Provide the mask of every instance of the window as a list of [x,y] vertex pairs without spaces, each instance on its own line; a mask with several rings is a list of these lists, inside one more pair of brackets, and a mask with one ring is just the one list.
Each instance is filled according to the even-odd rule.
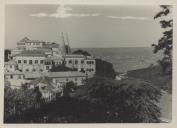
[[26,72],[30,71],[28,70],[30,69],[26,69]]
[[46,66],[47,71],[49,68],[49,66]]
[[27,60],[24,60],[24,64],[28,63],[27,62]]
[[13,79],[13,75],[10,75],[10,78]]
[[87,61],[87,64],[90,64],[90,61]]
[[21,75],[20,74],[18,78],[21,79]]
[[81,60],[81,64],[84,64],[84,60]]
[[32,60],[29,60],[29,64],[32,64]]
[[42,65],[44,61],[42,60],[40,60],[40,62]]
[[66,78],[67,83],[68,82],[68,78]]
[[10,68],[12,68],[12,65],[10,65]]
[[35,60],[35,64],[38,64],[38,60]]
[[75,78],[75,81],[77,81],[77,78]]
[[69,64],[73,63],[72,62],[72,60],[69,60]]
[[18,60],[18,63],[21,64],[21,60]]
[[78,64],[78,60],[75,60],[75,64]]
[[33,72],[37,71],[35,70],[37,69],[33,69]]
[[83,69],[82,67],[80,71],[84,73],[85,73],[84,67]]

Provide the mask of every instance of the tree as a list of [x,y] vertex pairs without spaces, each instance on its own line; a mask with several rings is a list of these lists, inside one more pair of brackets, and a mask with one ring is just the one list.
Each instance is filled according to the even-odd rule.
[[112,63],[99,59],[96,59],[96,75],[99,76],[105,77],[112,78],[114,79],[116,75],[116,74],[113,67]]
[[52,62],[52,68],[49,70],[52,72],[56,72],[69,71],[77,71],[77,69],[76,68],[72,68],[66,67],[64,63],[63,63],[60,65],[55,66],[54,62],[53,64]]
[[[15,116],[13,115],[19,116],[25,111],[29,108],[34,107],[34,106],[36,103],[36,97],[34,93],[33,89],[31,89],[23,88],[23,87],[19,89],[11,89],[9,86],[5,86],[4,93],[4,121],[6,122],[8,121],[10,117]],[[13,119],[15,120],[14,117]]]
[[[92,110],[93,114],[92,117],[96,116],[100,119],[99,122],[126,122],[131,123],[146,122],[159,122],[160,110],[160,109],[156,104],[158,101],[161,95],[160,90],[150,84],[141,80],[135,79],[130,79],[119,81],[101,77],[93,77],[95,78],[88,79],[85,86],[75,91],[75,97],[80,98],[78,99],[86,100],[95,105],[97,109]],[[98,116],[98,112],[100,116],[99,118]]]
[[[168,16],[170,14],[171,10],[171,6],[166,5],[162,5],[160,6],[162,10],[154,16],[154,19],[160,18],[160,24],[163,29],[165,29],[164,33],[163,31],[163,36],[159,39],[158,44],[152,44],[152,45],[154,48],[154,53],[156,53],[161,50],[163,51],[164,57],[160,60],[159,61],[160,66],[161,64],[163,74],[165,74],[169,72],[171,73],[172,71],[172,50],[173,46],[172,42],[173,38],[173,21],[172,19],[168,19],[167,15]],[[168,20],[165,20],[161,18],[163,17],[167,17]]]
[[4,54],[4,60],[5,62],[9,61],[9,56],[11,53],[11,51],[7,49],[5,49]]
[[[114,68],[112,64],[113,63],[108,62],[104,60],[98,59],[96,59],[96,74],[97,76],[101,76],[105,77],[112,78],[114,79],[116,75],[115,70],[114,72]],[[73,54],[81,54],[87,56],[91,56],[91,54],[86,51],[80,50],[81,49],[78,50],[73,52]]]
[[75,86],[74,82],[70,81],[71,82],[67,82],[63,89],[63,96],[68,97],[70,96],[68,95],[76,89],[76,84]]
[[87,56],[91,56],[91,54],[86,51],[84,51],[80,49],[75,51],[74,50],[73,54],[77,54]]

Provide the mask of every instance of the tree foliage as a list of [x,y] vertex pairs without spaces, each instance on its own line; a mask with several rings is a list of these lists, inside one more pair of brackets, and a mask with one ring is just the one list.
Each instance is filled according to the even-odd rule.
[[[163,32],[163,36],[159,39],[158,44],[152,44],[152,45],[154,48],[154,53],[156,53],[161,50],[163,50],[164,56],[160,61],[159,59],[159,63],[162,67],[162,70],[164,74],[168,72],[170,72],[171,74],[172,68],[172,53],[173,43],[172,45],[173,37],[173,20],[167,18],[168,14],[169,16],[171,12],[171,6],[165,5],[161,5],[160,8],[161,6],[161,11],[154,16],[154,19],[160,19],[160,22],[159,22],[162,28],[166,30]],[[168,19],[163,19],[161,19],[164,17]]]
[[7,49],[5,49],[4,54],[4,60],[5,62],[9,61],[9,54],[11,54],[11,51]]
[[72,68],[66,67],[64,63],[60,64],[62,65],[58,65],[52,64],[52,68],[49,70],[52,72],[57,72],[70,71],[77,71],[77,69],[76,68]]
[[70,81],[71,82],[67,82],[63,89],[63,96],[68,97],[70,96],[68,95],[76,89],[76,84],[75,86],[74,82]]
[[7,86],[5,86],[4,93],[4,120],[6,121],[10,116],[15,115],[20,115],[29,108],[34,106],[36,103],[36,97],[33,89],[22,88],[18,89],[11,89],[11,87]]
[[161,95],[160,91],[149,83],[140,80],[134,79],[129,79],[121,81],[118,81],[106,78],[99,77],[95,77],[87,80],[86,86],[82,87],[81,90],[76,90],[75,96],[80,99],[89,101],[91,103],[96,105],[100,109],[95,109],[95,113],[100,113],[102,121],[105,122],[152,122],[159,122],[160,111],[159,107],[155,104],[159,99]]
[[75,51],[74,50],[73,54],[78,54],[86,56],[91,56],[91,54],[86,51],[84,51],[80,49]]
[[99,59],[96,59],[96,75],[99,76],[105,77],[112,78],[114,79],[116,75],[114,68],[112,64],[112,63]]
[[95,77],[87,80],[86,84],[77,88],[74,92],[72,89],[73,87],[73,83],[68,83],[67,90],[67,96],[59,97],[54,101],[50,103],[44,104],[39,108],[31,108],[24,112],[20,119],[23,119],[19,121],[18,118],[12,118],[15,119],[11,122],[30,122],[28,121],[39,123],[89,123],[87,122],[94,123],[126,123],[151,122],[151,123],[155,122],[159,122],[160,110],[156,103],[160,97],[160,91],[149,83],[140,80],[134,79],[129,79],[121,81],[118,81],[107,78],[99,77]]
[[[96,75],[99,76],[105,77],[112,78],[114,79],[116,75],[115,70],[114,72],[114,68],[112,64],[113,63],[108,62],[104,60],[98,59],[96,59]],[[73,54],[81,54],[87,56],[91,56],[91,54],[86,51],[80,50],[81,49],[78,50],[73,52]]]

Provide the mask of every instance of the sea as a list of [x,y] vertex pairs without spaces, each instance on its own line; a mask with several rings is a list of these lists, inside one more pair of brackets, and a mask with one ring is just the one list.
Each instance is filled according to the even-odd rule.
[[74,51],[78,49],[81,49],[88,52],[96,58],[102,59],[112,63],[116,72],[126,72],[130,70],[132,70],[144,68],[148,67],[152,65],[156,65],[158,60],[162,58],[162,52],[160,53],[154,54],[153,51],[153,47],[119,47],[115,48],[75,48],[71,50]]

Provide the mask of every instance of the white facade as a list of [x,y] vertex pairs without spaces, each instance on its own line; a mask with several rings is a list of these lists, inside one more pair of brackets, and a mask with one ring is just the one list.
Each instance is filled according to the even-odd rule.
[[54,79],[53,77],[53,82],[59,85],[64,85],[68,82],[72,82],[76,84],[78,86],[79,86],[83,85],[86,78],[87,77],[55,77]]
[[90,76],[90,77],[94,75],[96,71],[96,63],[95,59],[91,57],[87,57],[83,55],[67,55],[63,58],[65,58],[65,62],[66,66],[71,68],[75,68],[79,71],[83,71]]
[[41,48],[42,47],[44,42],[36,41],[28,41],[30,42],[25,42],[26,51],[27,50],[36,50],[37,48]]
[[22,52],[22,49],[15,49],[11,50],[11,55],[12,57]]
[[25,79],[24,78],[24,74],[18,71],[14,71],[16,72],[5,72],[4,77],[5,81],[8,81],[11,86],[11,88],[19,88],[23,85],[21,84],[24,84],[29,82],[31,82]]
[[26,76],[24,78],[28,80],[34,80],[44,76],[50,78],[55,85],[62,85],[72,81],[73,82],[78,86],[83,85],[86,78],[87,78],[86,75],[86,74],[79,72],[75,71],[72,71],[68,72],[52,72],[40,73],[38,72],[34,73],[36,72],[27,73],[23,74]]
[[5,62],[4,66],[5,72],[15,72],[17,69],[17,63],[14,61],[8,61],[10,62]]
[[[52,79],[52,82],[60,88],[68,82],[73,82],[78,86],[83,85],[86,78],[89,77],[93,77],[96,71],[96,63],[94,58],[90,56],[78,55],[71,54],[69,55],[62,55],[61,48],[59,51],[59,45],[55,43],[31,40],[25,37],[21,41],[17,43],[17,48],[12,50],[12,60],[8,62],[6,62],[4,66],[5,68],[5,72],[6,72],[4,76],[7,81],[14,87],[20,87],[22,84],[31,82],[31,81],[40,77],[44,75]],[[75,72],[50,72],[50,68],[51,70],[53,63],[55,66],[63,64],[64,61],[66,67],[74,68],[78,70]]]
[[46,65],[45,62],[45,56],[24,56],[18,55],[20,56],[17,56],[14,58],[18,65],[18,69],[23,72],[40,72],[47,71],[52,68],[50,67],[53,65]]

